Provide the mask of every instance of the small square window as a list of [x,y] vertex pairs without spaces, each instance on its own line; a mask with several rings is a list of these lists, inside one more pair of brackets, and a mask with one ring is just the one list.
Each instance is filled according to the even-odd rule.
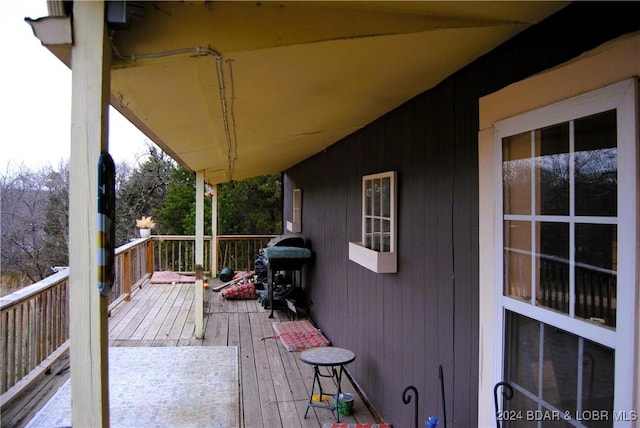
[[390,171],[382,173],[364,176],[362,180],[362,231],[361,242],[349,242],[349,259],[377,273],[397,273],[396,236],[396,171]]
[[302,207],[302,189],[298,188],[293,189],[292,196],[292,207],[293,217],[291,221],[287,221],[286,225],[288,231],[296,233],[300,233],[302,229],[301,230]]

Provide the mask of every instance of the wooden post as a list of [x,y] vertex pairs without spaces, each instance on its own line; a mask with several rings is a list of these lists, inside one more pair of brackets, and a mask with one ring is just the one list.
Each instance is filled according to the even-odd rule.
[[[203,171],[197,171],[196,176],[196,220],[195,253],[195,265],[203,266],[204,252],[204,200],[204,175]],[[196,279],[195,286],[195,337],[201,340],[204,336],[204,292],[203,288],[204,284],[201,274],[201,279]]]
[[150,276],[153,275],[154,271],[154,240],[149,238],[146,242],[146,273],[150,275]]
[[125,301],[130,301],[132,279],[131,274],[131,251],[129,250],[123,254],[122,261],[122,292],[125,297],[124,298]]
[[105,23],[105,1],[82,1],[73,3],[73,24],[74,42],[72,50],[72,96],[69,207],[69,248],[70,272],[69,276],[71,389],[72,426],[109,427],[108,350],[107,312],[108,298],[100,295],[98,288],[98,263],[97,256],[98,240],[97,209],[98,183],[98,163],[100,152],[107,149],[108,108],[110,88],[110,50]]
[[210,263],[211,273],[211,277],[216,277],[218,270],[218,251],[217,228],[217,212],[218,188],[217,184],[212,186],[211,192],[212,192],[211,202],[212,206],[211,221],[211,227],[212,233],[210,255],[211,258]]

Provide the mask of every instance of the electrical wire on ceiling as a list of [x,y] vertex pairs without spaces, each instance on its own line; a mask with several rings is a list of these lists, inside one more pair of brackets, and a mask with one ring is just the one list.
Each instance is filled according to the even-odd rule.
[[[233,167],[238,157],[237,152],[237,145],[236,122],[234,113],[235,95],[235,88],[233,75],[233,71],[232,67],[233,61],[232,59],[227,59],[226,61],[228,65],[231,87],[231,106],[230,110],[231,114],[231,120],[233,124],[233,142],[234,140],[233,156],[231,153],[231,146],[232,145],[228,144],[228,153],[229,169],[233,172]],[[230,173],[232,176],[232,172]]]
[[[237,136],[235,130],[235,117],[233,111],[233,105],[235,100],[232,68],[231,64],[233,60],[227,60],[231,83],[232,100],[230,109],[228,109],[224,76],[222,64],[222,54],[215,50],[209,47],[205,48],[198,46],[191,48],[187,48],[177,49],[153,53],[122,55],[114,44],[113,39],[114,31],[112,31],[109,38],[112,50],[119,59],[130,61],[136,61],[142,59],[154,59],[195,53],[213,56],[216,60],[218,82],[219,86],[219,95],[221,103],[224,130],[227,144],[228,174],[229,181],[233,181],[235,162],[237,159]],[[229,121],[229,115],[233,122],[233,133],[230,128]]]

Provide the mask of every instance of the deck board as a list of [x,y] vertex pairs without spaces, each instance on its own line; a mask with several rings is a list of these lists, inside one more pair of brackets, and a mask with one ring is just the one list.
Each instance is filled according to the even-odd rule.
[[[255,355],[253,347],[253,339],[251,334],[250,317],[250,313],[241,313],[238,317],[240,336],[240,342],[239,357],[241,361],[240,367],[241,397],[243,403],[259,403],[259,391],[257,373],[255,363]],[[245,406],[243,408],[243,420],[246,427],[264,428],[261,410],[260,406],[254,405]]]
[[[275,311],[273,319],[268,318],[268,313],[257,300],[238,301],[222,299],[221,293],[211,290],[220,282],[210,281],[210,288],[205,290],[205,330],[203,339],[195,339],[194,306],[195,284],[146,284],[133,293],[130,301],[123,302],[111,310],[109,321],[109,346],[238,346],[242,428],[263,428],[286,427],[317,428],[335,419],[329,410],[311,408],[304,419],[313,376],[313,368],[299,361],[299,353],[286,350],[275,336],[271,322],[288,320],[286,312]],[[33,388],[15,403],[15,408],[23,410],[3,414],[2,427],[23,427],[38,411],[70,375],[68,371],[62,374],[44,376],[39,387]],[[341,418],[341,422],[376,422],[375,418],[357,394],[353,385],[344,376],[342,384],[343,391],[355,393],[354,416]],[[331,389],[335,386],[327,384],[326,389]]]
[[249,319],[251,324],[254,355],[254,362],[258,383],[259,402],[250,404],[256,405],[259,404],[262,412],[263,424],[265,427],[282,426],[275,397],[275,390],[273,384],[266,347],[263,339],[262,328],[262,321],[264,314],[255,312],[249,314]]

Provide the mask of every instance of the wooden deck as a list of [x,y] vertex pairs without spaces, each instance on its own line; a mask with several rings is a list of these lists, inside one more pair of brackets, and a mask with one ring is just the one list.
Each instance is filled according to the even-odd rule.
[[[313,372],[312,367],[300,362],[298,352],[288,352],[274,336],[271,321],[288,320],[286,312],[276,311],[273,319],[268,319],[268,312],[255,300],[227,301],[210,288],[205,291],[205,338],[200,340],[194,338],[193,306],[194,284],[147,284],[134,293],[131,301],[122,303],[112,310],[109,325],[110,346],[237,346],[240,360],[241,406],[241,426],[249,428],[302,427],[321,427],[324,423],[336,421],[330,410],[310,408],[306,419],[304,415],[312,383]],[[52,368],[51,373],[29,391],[2,416],[2,427],[23,427],[69,377],[68,365],[69,361],[66,356]],[[343,377],[342,391],[354,393],[355,399],[353,415],[341,418],[341,422],[373,423],[377,421],[347,377]]]

